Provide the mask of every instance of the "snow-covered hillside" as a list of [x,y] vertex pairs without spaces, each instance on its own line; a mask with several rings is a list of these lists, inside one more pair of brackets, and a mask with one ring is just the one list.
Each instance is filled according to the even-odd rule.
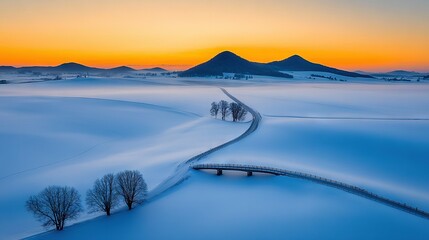
[[0,223],[0,231],[2,238],[13,238],[26,236],[43,230],[30,214],[26,212],[24,204],[29,195],[37,193],[44,187],[52,184],[76,186],[83,196],[95,179],[106,173],[129,169],[137,169],[142,171],[150,189],[154,187],[173,172],[177,164],[237,136],[247,128],[247,123],[234,124],[213,119],[207,114],[212,100],[228,99],[218,88],[190,87],[159,87],[146,83],[106,80],[87,80],[49,82],[36,84],[3,86],[0,90],[0,112],[2,124],[0,126],[0,151],[2,155],[2,167],[0,171]]

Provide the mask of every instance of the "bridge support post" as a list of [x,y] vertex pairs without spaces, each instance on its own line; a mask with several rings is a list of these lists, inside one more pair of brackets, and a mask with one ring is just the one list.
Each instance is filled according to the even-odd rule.
[[222,170],[221,169],[217,169],[217,174],[218,176],[222,175]]
[[247,172],[247,176],[252,176],[253,174],[253,172],[249,171]]

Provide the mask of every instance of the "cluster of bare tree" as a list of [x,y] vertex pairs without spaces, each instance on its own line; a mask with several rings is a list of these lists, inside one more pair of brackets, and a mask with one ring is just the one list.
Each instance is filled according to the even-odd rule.
[[247,114],[247,110],[240,104],[235,102],[229,103],[224,100],[219,101],[221,102],[212,102],[210,112],[212,116],[217,118],[220,113],[220,115],[222,120],[224,120],[230,115],[231,115],[234,122],[241,121],[245,120],[245,118]]
[[[135,204],[142,204],[146,198],[147,190],[147,186],[141,173],[136,170],[133,171],[127,170],[115,174],[107,174],[94,182],[93,188],[87,191],[86,200],[87,205],[90,212],[104,212],[110,217],[111,210],[119,205],[119,199],[122,198],[130,211]],[[49,186],[42,191],[37,195],[32,196],[27,200],[26,205],[28,211],[32,212],[37,219],[42,222],[44,227],[55,226],[57,230],[63,230],[65,221],[75,219],[83,210],[81,203],[80,195],[77,190],[71,187]]]
[[129,210],[131,210],[134,204],[139,204],[143,203],[147,193],[147,186],[141,173],[136,170],[132,171],[128,170],[119,173],[115,175],[111,174],[105,174],[102,178],[95,181],[92,189],[88,190],[86,201],[91,212],[95,212],[99,211],[104,212],[108,215],[110,215],[111,210],[118,205],[118,198],[123,198],[123,199]]

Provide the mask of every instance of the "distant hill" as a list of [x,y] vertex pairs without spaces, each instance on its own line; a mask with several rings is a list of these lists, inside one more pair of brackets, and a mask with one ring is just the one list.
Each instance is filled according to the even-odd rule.
[[195,77],[216,76],[220,76],[224,73],[234,73],[243,74],[258,75],[278,77],[287,78],[292,78],[292,76],[287,74],[281,73],[261,64],[251,62],[247,60],[242,58],[231,52],[225,51],[215,56],[215,57],[208,61],[183,72],[178,75],[181,77]]
[[392,74],[407,75],[415,74],[419,74],[421,73],[408,71],[402,70],[398,70],[394,71],[388,72],[388,74]]
[[0,71],[12,71],[16,70],[16,68],[12,66],[0,66]]
[[397,71],[393,71],[384,73],[375,73],[371,74],[371,75],[379,77],[408,77],[419,76],[423,75],[422,73],[411,71],[399,70],[395,70]]
[[118,67],[109,69],[105,69],[110,72],[120,73],[124,73],[129,72],[136,71],[136,70],[130,67],[125,66],[122,66]]
[[421,73],[413,71],[397,70],[396,71],[392,71],[387,73],[387,74],[396,75],[401,75],[406,76],[415,75],[413,76],[417,75],[421,75]]
[[283,71],[314,71],[331,73],[344,76],[351,77],[374,78],[369,75],[360,74],[358,73],[345,71],[315,63],[313,63],[297,55],[295,55],[281,61],[275,61],[266,64],[276,70]]
[[165,72],[169,71],[165,69],[160,67],[153,67],[155,68],[141,69],[144,71],[159,72]]
[[101,70],[101,69],[89,67],[81,64],[71,62],[69,63],[65,63],[55,67],[52,67],[51,70],[59,71],[64,72],[86,72],[97,71]]
[[36,72],[57,73],[73,73],[94,72],[98,72],[104,70],[102,69],[89,67],[81,64],[70,62],[71,63],[66,63],[56,66],[53,67],[49,66],[37,66],[25,67],[17,68],[18,71],[23,72]]
[[367,73],[370,75],[375,77],[384,78],[403,77],[421,77],[425,75],[426,74],[412,71],[398,70],[394,70],[396,71],[385,72],[371,73]]
[[0,66],[0,72],[10,71],[14,70],[20,72],[29,72],[52,73],[124,73],[128,72],[135,71],[135,69],[125,66],[108,69],[90,67],[77,63],[72,62],[66,63],[53,67],[49,66],[34,66],[17,68],[8,66]]

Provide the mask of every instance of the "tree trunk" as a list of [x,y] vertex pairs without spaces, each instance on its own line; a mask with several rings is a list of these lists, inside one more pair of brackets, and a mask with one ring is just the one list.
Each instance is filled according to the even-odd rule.
[[60,231],[63,230],[64,225],[64,221],[61,221],[61,219],[57,225],[56,223],[56,230]]

